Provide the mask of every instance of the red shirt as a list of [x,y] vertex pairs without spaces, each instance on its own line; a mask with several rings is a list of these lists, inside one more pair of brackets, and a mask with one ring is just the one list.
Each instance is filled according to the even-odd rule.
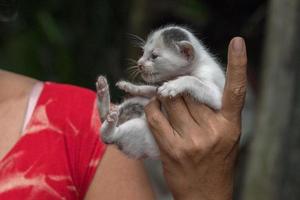
[[49,83],[45,83],[24,134],[0,162],[0,199],[3,200],[45,200],[49,199],[54,200],[58,199],[71,200],[83,199],[94,175],[98,164],[102,157],[106,147],[99,139],[99,131],[100,123],[95,100],[95,93],[86,89],[68,85]]

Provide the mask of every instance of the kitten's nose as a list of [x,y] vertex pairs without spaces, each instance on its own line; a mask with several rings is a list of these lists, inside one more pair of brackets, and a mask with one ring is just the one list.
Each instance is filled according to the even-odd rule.
[[143,66],[145,65],[139,64],[138,65],[139,70],[144,70],[145,67]]

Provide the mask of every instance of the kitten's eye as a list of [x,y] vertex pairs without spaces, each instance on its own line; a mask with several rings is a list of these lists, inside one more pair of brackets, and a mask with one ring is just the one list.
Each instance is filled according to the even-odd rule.
[[153,60],[157,58],[159,56],[156,54],[152,53],[151,55],[151,59],[153,59]]

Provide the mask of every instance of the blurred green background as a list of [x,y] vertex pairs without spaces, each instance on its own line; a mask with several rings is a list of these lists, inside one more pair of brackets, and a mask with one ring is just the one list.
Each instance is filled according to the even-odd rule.
[[[75,84],[93,89],[96,78],[100,74],[106,75],[113,86],[118,79],[128,79],[126,69],[129,65],[128,58],[137,59],[140,55],[139,49],[134,47],[129,34],[134,34],[145,38],[150,31],[163,25],[170,24],[186,25],[194,30],[196,34],[225,67],[228,43],[233,36],[243,36],[246,41],[249,60],[248,69],[248,90],[247,99],[243,115],[243,132],[240,155],[238,160],[235,193],[235,199],[258,200],[300,199],[300,75],[300,63],[299,59],[300,45],[300,0],[222,0],[125,0],[121,1],[113,0],[46,0],[42,1],[32,0],[23,1],[11,0],[0,0],[0,68],[33,77],[45,81],[52,81]],[[163,183],[160,169],[157,163],[147,161],[146,165],[150,173],[160,199],[172,199]],[[122,94],[112,86],[113,102],[121,100]]]
[[[5,69],[28,75],[39,79],[70,83],[87,87],[94,89],[94,83],[98,74],[105,74],[113,82],[121,78],[127,78],[126,69],[129,65],[127,58],[137,59],[140,54],[131,42],[128,32],[145,38],[148,33],[155,28],[170,23],[189,26],[195,31],[197,35],[224,64],[226,60],[226,49],[230,39],[234,36],[240,35],[245,37],[249,45],[249,49],[253,49],[252,63],[259,60],[265,15],[266,2],[257,0],[249,1],[221,1],[177,0],[128,0],[124,1],[110,0],[92,0],[88,1],[76,0],[26,1],[2,0],[2,10],[6,9],[6,13],[2,11],[0,27],[0,66]],[[114,98],[120,95],[114,91]],[[12,3],[5,7],[4,3]]]

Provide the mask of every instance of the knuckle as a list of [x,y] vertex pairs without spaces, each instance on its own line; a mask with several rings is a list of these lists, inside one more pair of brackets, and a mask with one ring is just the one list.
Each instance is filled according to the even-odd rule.
[[153,112],[147,115],[147,119],[148,123],[152,126],[156,126],[156,125],[160,124],[161,120],[160,119],[160,115],[156,112],[153,111]]
[[233,93],[237,96],[244,96],[246,92],[246,85],[243,83],[242,85],[233,89]]
[[211,136],[209,146],[210,149],[213,149],[221,143],[222,143],[223,137],[226,137],[223,135],[217,134],[213,134],[215,135]]
[[186,154],[190,157],[194,157],[194,156],[199,154],[199,153],[203,151],[203,147],[204,147],[202,143],[203,142],[201,142],[198,140],[193,139],[189,144],[189,145],[186,146],[184,152],[185,150],[185,154]]
[[151,111],[153,107],[151,103],[151,102],[147,104],[144,108],[145,113],[147,116],[147,117],[151,115],[152,112]]
[[179,149],[177,150],[173,150],[171,154],[171,157],[175,160],[179,162],[185,159],[185,155],[183,151],[181,150],[183,149]]
[[154,109],[155,111],[155,102],[154,104],[155,100],[153,97],[152,99],[150,99],[149,103],[145,105],[144,110],[146,114],[151,114]]
[[149,103],[145,105],[144,108],[144,112],[147,114],[149,112],[150,108],[149,108],[151,104]]
[[224,134],[220,134],[220,131],[216,130],[212,131],[211,131],[209,135],[207,135],[205,143],[203,146],[203,149],[207,150],[205,151],[210,151],[216,148],[216,146],[220,145],[222,142],[224,136],[225,138],[225,135]]
[[236,86],[235,84],[235,86],[231,88],[231,92],[236,96],[244,96],[246,92],[246,83],[243,81],[239,81],[240,82],[239,85],[240,86]]
[[232,96],[231,94],[232,102],[236,102],[236,104],[241,104],[245,101],[244,100],[246,93],[246,86],[244,85],[241,86],[232,88],[231,89]]

